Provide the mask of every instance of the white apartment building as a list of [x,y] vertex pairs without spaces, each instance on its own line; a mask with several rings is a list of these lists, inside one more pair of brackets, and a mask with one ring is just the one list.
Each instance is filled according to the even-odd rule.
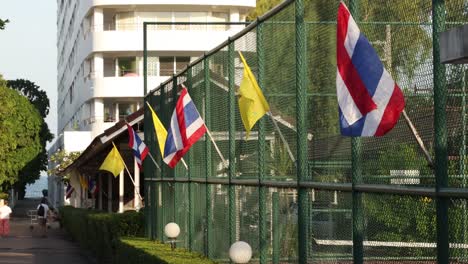
[[[58,119],[58,139],[51,150],[66,149],[67,144],[66,140],[75,140],[73,150],[86,148],[93,138],[142,106],[143,99],[143,22],[244,22],[247,14],[256,4],[256,0],[57,0],[57,74],[58,93],[57,99]],[[207,51],[215,47],[245,26],[233,25],[158,25],[148,27],[147,47],[148,51],[148,90],[152,89]],[[51,177],[49,181],[49,193],[54,192],[51,182],[58,182]],[[78,139],[72,135],[79,134]]]

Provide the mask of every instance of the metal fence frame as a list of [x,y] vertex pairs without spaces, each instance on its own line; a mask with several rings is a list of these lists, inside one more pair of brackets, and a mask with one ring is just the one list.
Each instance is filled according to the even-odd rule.
[[[164,212],[157,212],[155,206],[158,183],[188,183],[189,198],[193,191],[191,186],[195,183],[204,184],[219,184],[228,186],[229,204],[229,243],[235,242],[236,232],[234,225],[235,199],[235,186],[250,186],[257,187],[259,192],[259,233],[260,263],[268,263],[266,252],[267,248],[266,219],[261,218],[265,213],[265,196],[267,187],[292,188],[298,190],[298,218],[299,230],[306,230],[308,218],[307,191],[311,189],[347,192],[352,194],[352,221],[353,259],[355,263],[363,263],[363,235],[364,223],[362,211],[362,193],[383,193],[388,194],[432,197],[436,199],[437,225],[437,263],[449,263],[448,210],[449,199],[454,198],[468,199],[468,189],[448,187],[447,121],[446,115],[447,95],[445,80],[445,66],[440,63],[439,44],[439,33],[445,30],[445,0],[432,0],[432,23],[434,90],[435,166],[435,175],[436,183],[434,187],[414,187],[367,184],[362,182],[361,165],[362,151],[360,138],[352,138],[352,183],[326,183],[305,181],[303,177],[308,173],[306,112],[307,108],[306,79],[306,56],[304,10],[304,0],[286,0],[274,9],[247,26],[246,28],[190,64],[183,70],[147,94],[147,29],[148,25],[171,24],[217,24],[215,23],[179,23],[147,22],[143,23],[144,80],[145,101],[154,104],[152,95],[171,82],[176,86],[179,77],[186,73],[188,69],[200,63],[205,63],[209,57],[218,51],[227,47],[229,56],[228,72],[229,80],[229,116],[233,120],[236,100],[234,92],[234,41],[245,35],[255,27],[257,31],[258,75],[258,84],[262,87],[262,23],[289,5],[295,4],[296,85],[297,123],[297,182],[279,182],[265,179],[263,163],[259,162],[259,172],[258,179],[234,179],[236,167],[234,163],[230,164],[227,179],[192,178],[190,172],[184,177],[176,177],[166,170],[162,172],[169,173],[169,177],[153,177],[153,167],[145,163],[146,228],[148,237],[155,239],[163,226],[156,226],[156,219]],[[307,247],[310,242],[306,232],[299,232],[299,263],[306,263],[310,260]],[[229,122],[229,159],[234,161],[235,133],[234,123]],[[205,231],[207,246],[205,253],[208,257],[212,257],[211,246],[213,242],[209,225]],[[188,237],[189,248],[192,249],[191,239],[193,228],[193,209],[189,204],[189,224]],[[350,0],[349,8],[355,18],[359,17],[358,1]],[[265,147],[263,125],[261,121],[258,126],[260,150]],[[147,132],[152,128],[151,115],[146,108],[144,121]],[[145,132],[145,141],[150,145],[156,145],[154,135]],[[206,92],[209,93],[209,72],[205,66],[204,80]],[[207,139],[205,148],[208,162],[210,162],[210,143]],[[211,197],[210,188],[206,188],[207,192],[206,199],[209,204]],[[273,253],[273,262],[278,263],[280,257]],[[211,165],[206,163],[207,174],[209,174]],[[207,218],[213,213],[207,208]],[[156,152],[156,148],[152,146],[151,151]],[[187,79],[191,79],[190,70]],[[207,98],[207,105],[212,101]]]

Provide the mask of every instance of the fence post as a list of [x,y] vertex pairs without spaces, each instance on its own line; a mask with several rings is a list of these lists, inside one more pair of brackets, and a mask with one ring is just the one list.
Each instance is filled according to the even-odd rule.
[[[172,221],[176,223],[180,226],[182,224],[179,222],[178,213],[177,215],[178,208],[180,208],[181,207],[177,205],[178,200],[177,197],[179,192],[177,191],[178,183],[174,181],[173,186],[173,217]],[[175,109],[175,105],[178,99],[177,92],[178,94],[178,78],[174,75],[173,74],[172,81],[172,86],[173,96],[174,108],[172,109]],[[176,173],[177,167],[175,167],[175,168],[171,170],[171,175],[175,180],[176,176]]]
[[280,263],[280,234],[279,201],[279,195],[278,191],[275,191],[272,195],[272,232],[272,248],[273,246],[272,252],[273,254],[272,259],[272,263],[276,264]]
[[[462,107],[461,111],[462,121],[461,119],[462,125],[462,138],[459,155],[460,157],[459,174],[462,175],[462,188],[466,188],[466,175],[465,171],[466,167],[465,161],[466,155],[466,129],[467,123],[466,116],[467,112],[466,105],[466,75],[465,66],[463,66],[463,73],[462,82],[463,82],[462,89]],[[467,235],[467,215],[463,213],[463,219],[462,223],[463,227],[463,243],[466,243]],[[463,211],[466,211],[467,207],[467,202],[466,198],[463,202]]]
[[[354,185],[362,183],[362,144],[360,137],[351,137],[351,151],[352,173],[352,217],[353,250],[353,257],[354,263],[358,264],[363,263],[363,237],[364,227],[363,212],[362,193],[355,190]],[[360,19],[359,8],[358,0],[352,0],[349,8],[351,14],[357,23]]]
[[229,160],[229,184],[228,188],[229,196],[229,245],[232,245],[236,240],[236,204],[235,193],[236,191],[235,186],[231,182],[232,179],[235,178],[236,172],[236,148],[235,150],[236,142],[236,122],[235,124],[236,116],[236,111],[235,104],[236,106],[235,83],[235,65],[234,61],[235,55],[235,49],[234,42],[230,40],[228,47],[228,69],[229,91]]
[[[164,222],[165,217],[164,214],[166,210],[164,209],[165,204],[161,201],[164,197],[164,181],[158,182],[158,189],[156,201],[157,199],[158,203],[154,205],[158,207],[161,203],[161,207],[158,211],[158,216],[157,216],[159,221],[158,225],[158,229],[159,237],[160,241],[164,241],[164,231],[163,233],[165,223]],[[161,121],[163,125],[166,120],[166,114],[168,105],[165,103],[166,99],[166,95],[165,86],[160,86],[160,94],[159,101],[161,116],[160,114]],[[163,165],[161,168],[161,173],[160,177],[161,181],[167,172],[168,167]],[[163,159],[162,155],[160,159]]]
[[[267,263],[267,254],[268,250],[267,235],[267,210],[266,212],[267,188],[261,184],[265,179],[266,174],[265,167],[265,123],[264,118],[261,118],[258,123],[258,159],[259,201],[259,250],[260,264],[264,264]],[[263,23],[258,23],[256,32],[257,38],[256,45],[257,51],[258,73],[257,77],[259,86],[263,91],[264,67],[263,32]]]
[[307,70],[306,47],[306,35],[304,19],[304,0],[295,0],[295,29],[296,51],[296,80],[297,128],[297,166],[298,198],[298,221],[299,263],[308,263],[308,251],[309,245],[308,240],[309,236],[308,231],[308,223],[307,218],[308,214],[307,193],[307,189],[298,185],[307,177],[307,163],[308,159],[307,154],[308,149],[307,144],[307,125],[306,121],[307,101]]
[[[206,184],[206,234],[206,254],[208,258],[212,258],[212,244],[213,240],[211,235],[212,231],[211,229],[212,219],[211,199],[212,199],[211,184]],[[210,85],[209,62],[209,58],[205,57],[203,62],[204,64],[204,79],[205,97],[204,95],[205,103],[205,115],[204,120],[207,127],[210,128],[211,126],[211,94]],[[208,180],[212,173],[212,166],[211,143],[208,136],[205,133],[205,140],[206,162],[205,164],[206,168],[206,179]]]
[[[194,239],[193,233],[195,228],[194,223],[195,223],[194,218],[193,204],[192,203],[193,199],[192,195],[193,189],[193,184],[195,184],[191,182],[192,178],[191,167],[192,169],[194,165],[193,162],[193,151],[189,151],[187,157],[188,155],[188,166],[189,168],[187,172],[188,182],[189,180],[188,187],[188,238],[187,236],[188,242],[188,247],[190,251],[194,251],[193,239]],[[187,78],[186,85],[189,91],[192,91],[193,86],[192,79],[192,68],[188,68],[190,69],[187,69]]]
[[[440,188],[448,187],[448,173],[447,168],[448,164],[447,155],[447,129],[446,110],[447,96],[445,84],[445,66],[440,63],[440,50],[439,35],[445,28],[445,0],[432,0],[432,17],[433,21],[432,26],[433,51],[434,91],[434,110],[435,148],[435,167],[436,189],[437,195]],[[436,200],[437,224],[437,257],[438,263],[444,264],[449,262],[448,202],[448,198],[440,197],[438,194]]]
[[[152,205],[150,201],[150,197],[151,193],[150,188],[152,181],[143,180],[145,194],[144,194],[146,202],[145,203],[145,236],[152,240],[152,226],[151,228],[152,220]],[[150,127],[149,120],[148,112],[149,110],[146,106],[146,97],[143,98],[144,116],[144,127]],[[149,178],[148,176],[152,175],[150,165],[148,161],[143,163],[143,167],[145,178]],[[144,134],[144,141],[147,143],[151,143],[150,128]],[[151,144],[149,144],[149,151],[151,151]]]
[[[145,21],[143,24],[143,83],[144,85],[143,96],[146,96],[147,92],[147,24]],[[145,116],[145,120],[147,119]]]

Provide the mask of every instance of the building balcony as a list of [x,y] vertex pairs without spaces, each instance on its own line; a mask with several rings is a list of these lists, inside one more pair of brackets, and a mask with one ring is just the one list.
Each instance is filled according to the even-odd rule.
[[[162,30],[158,31],[149,31],[147,37],[147,49],[161,51],[205,51],[210,50],[224,41],[230,36],[239,31],[236,30],[222,31],[202,31],[180,30]],[[136,30],[134,31],[108,31],[94,32],[92,40],[92,52],[127,51],[141,51],[143,46],[143,30]],[[133,41],[128,41],[130,39]]]
[[[143,77],[139,76],[135,73],[131,74],[127,74],[121,77],[98,77],[93,79],[92,92],[91,96],[96,98],[117,97],[144,97],[143,90]],[[160,76],[156,77],[148,77],[148,91],[154,88],[169,78],[169,76]]]

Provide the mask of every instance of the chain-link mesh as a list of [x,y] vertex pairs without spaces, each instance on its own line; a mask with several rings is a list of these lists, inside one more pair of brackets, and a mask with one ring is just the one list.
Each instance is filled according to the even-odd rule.
[[[228,261],[229,244],[239,240],[247,241],[253,249],[253,263],[361,263],[433,263],[444,258],[453,262],[467,262],[468,251],[466,197],[467,128],[466,67],[460,64],[442,67],[434,63],[434,36],[442,31],[468,23],[468,5],[465,0],[414,0],[382,1],[350,0],[346,1],[361,31],[372,44],[386,68],[404,93],[407,119],[402,116],[394,129],[382,137],[361,138],[358,142],[340,135],[338,108],[336,96],[336,16],[339,0],[293,0],[285,2],[269,16],[215,52],[210,52],[184,72],[153,91],[146,98],[159,115],[163,124],[168,128],[182,82],[188,87],[190,95],[213,137],[216,146],[206,134],[183,156],[187,167],[180,161],[174,171],[163,164],[153,129],[145,129],[145,138],[163,171],[158,171],[155,166],[145,166],[145,176],[155,183],[147,193],[154,196],[154,203],[146,209],[153,216],[147,218],[157,239],[164,240],[162,231],[166,223],[176,221],[182,229],[178,244],[222,262]],[[240,51],[256,76],[271,110],[252,130],[248,139],[240,115],[237,99],[244,68],[240,60]],[[437,231],[447,227],[437,224],[444,206],[448,206],[448,259],[443,252],[444,243]],[[442,160],[436,146],[446,147],[447,167],[432,163]],[[425,148],[420,147],[409,125],[411,121]],[[434,29],[433,20],[444,16],[445,21]],[[304,76],[297,76],[299,65],[305,65]],[[434,79],[445,71],[445,84]],[[447,186],[440,180],[445,170],[448,176]],[[296,4],[303,3],[305,13],[300,15]],[[446,144],[440,137],[440,131],[446,131]],[[446,108],[442,116],[436,107],[441,105]],[[440,91],[446,91],[446,107]],[[302,17],[305,34],[298,36],[302,26]],[[424,156],[426,150],[431,161]],[[446,191],[445,187],[458,188]],[[433,2],[439,5],[434,9]]]

